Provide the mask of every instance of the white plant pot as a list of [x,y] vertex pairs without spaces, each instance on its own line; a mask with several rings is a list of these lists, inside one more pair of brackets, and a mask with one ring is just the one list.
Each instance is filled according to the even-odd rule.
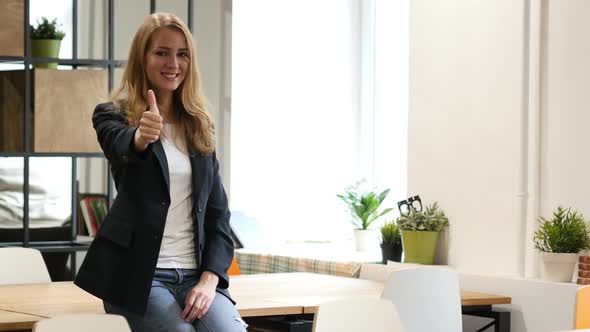
[[368,230],[354,229],[354,239],[355,243],[356,251],[366,251],[378,248],[378,243],[376,235],[376,230],[370,229]]
[[542,264],[542,276],[544,280],[559,282],[572,282],[573,273],[578,259],[578,253],[553,253],[541,252]]

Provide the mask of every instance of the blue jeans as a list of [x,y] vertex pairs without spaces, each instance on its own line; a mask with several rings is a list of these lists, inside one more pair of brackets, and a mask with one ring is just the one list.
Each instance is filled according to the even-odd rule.
[[153,280],[148,300],[146,313],[143,317],[137,314],[130,312],[123,308],[104,302],[105,312],[121,315],[126,318],[133,332],[150,332],[154,331],[185,332],[246,332],[245,325],[233,303],[224,295],[217,293],[206,314],[200,319],[196,319],[192,324],[184,321],[180,316],[184,308],[185,298],[189,291],[197,284],[198,280],[195,270],[183,269],[156,269]]

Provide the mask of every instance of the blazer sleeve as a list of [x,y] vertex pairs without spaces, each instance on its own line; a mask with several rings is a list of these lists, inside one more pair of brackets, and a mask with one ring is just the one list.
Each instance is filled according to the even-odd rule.
[[213,155],[213,174],[212,188],[208,200],[205,212],[205,220],[204,224],[205,230],[205,249],[203,255],[203,269],[210,271],[218,275],[219,279],[218,288],[228,288],[229,284],[229,278],[227,272],[231,264],[233,257],[233,242],[231,238],[229,222],[230,218],[230,212],[228,206],[228,202],[226,193],[222,184],[219,172],[219,164],[214,152]]
[[134,145],[134,136],[137,128],[133,127],[127,125],[124,115],[110,102],[97,105],[92,116],[93,126],[96,132],[98,141],[107,159],[113,164],[122,165],[145,160],[148,155],[151,151],[151,143],[146,150],[140,153],[135,150]]

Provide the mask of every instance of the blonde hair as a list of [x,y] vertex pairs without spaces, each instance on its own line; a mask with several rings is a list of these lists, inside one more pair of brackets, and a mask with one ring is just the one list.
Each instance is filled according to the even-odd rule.
[[181,32],[185,37],[190,59],[185,79],[174,93],[175,102],[180,104],[182,110],[174,114],[178,119],[178,127],[183,135],[189,151],[195,150],[204,155],[212,154],[215,148],[214,125],[210,115],[205,109],[206,99],[202,93],[200,76],[197,63],[196,47],[191,34],[186,25],[175,14],[163,13],[155,13],[146,17],[134,36],[131,46],[128,59],[120,85],[113,93],[111,100],[124,114],[131,125],[137,125],[144,111],[148,110],[147,91],[150,87],[145,68],[145,56],[150,46],[150,38],[155,31],[161,28],[169,28]]

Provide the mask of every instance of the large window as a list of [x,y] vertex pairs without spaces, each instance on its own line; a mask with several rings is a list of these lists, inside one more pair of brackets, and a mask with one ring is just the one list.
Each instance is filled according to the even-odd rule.
[[[381,1],[341,0],[238,0],[233,3],[232,61],[231,176],[230,203],[233,211],[255,219],[275,237],[291,240],[336,240],[350,237],[352,233],[349,213],[336,195],[343,192],[344,188],[362,178],[378,188],[393,188],[388,205],[405,196],[407,104],[407,38],[392,38],[396,34],[407,34],[407,12],[394,12],[390,7],[377,10]],[[393,29],[406,24],[401,31],[385,31],[380,34],[380,29]],[[397,20],[395,24],[386,24],[391,20]],[[402,61],[392,66],[390,61]]]

